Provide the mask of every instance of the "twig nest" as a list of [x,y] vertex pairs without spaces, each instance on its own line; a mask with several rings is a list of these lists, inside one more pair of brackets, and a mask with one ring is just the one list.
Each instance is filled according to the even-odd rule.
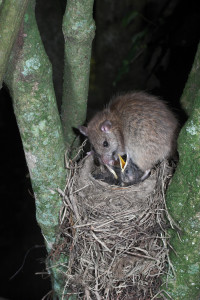
[[94,179],[93,174],[95,167],[92,156],[88,156],[83,163],[77,165],[73,164],[67,182],[61,215],[61,226],[62,234],[66,237],[67,251],[69,258],[69,266],[66,274],[66,286],[74,292],[81,299],[150,299],[158,292],[160,283],[160,275],[164,273],[168,256],[166,229],[166,211],[164,195],[165,191],[173,172],[173,167],[170,167],[168,162],[164,161],[152,171],[150,177],[143,182],[127,187],[113,185]]

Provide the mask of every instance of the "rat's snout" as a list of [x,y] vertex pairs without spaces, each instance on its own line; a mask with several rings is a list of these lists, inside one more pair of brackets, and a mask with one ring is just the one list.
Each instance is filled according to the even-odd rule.
[[101,159],[104,164],[112,166],[114,165],[114,159],[112,157],[108,156],[102,156]]

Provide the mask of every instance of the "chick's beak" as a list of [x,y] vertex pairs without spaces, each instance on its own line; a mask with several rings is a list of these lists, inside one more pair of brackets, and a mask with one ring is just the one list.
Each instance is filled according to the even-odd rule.
[[120,163],[120,166],[123,173],[124,171],[126,166],[126,162],[124,160],[121,156],[121,155],[118,154],[119,159]]

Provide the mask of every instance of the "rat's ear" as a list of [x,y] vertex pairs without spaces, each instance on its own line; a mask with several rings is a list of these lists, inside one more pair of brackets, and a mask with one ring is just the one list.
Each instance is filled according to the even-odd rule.
[[110,132],[112,125],[112,124],[109,120],[105,120],[100,126],[100,130],[107,133]]
[[83,135],[88,136],[88,128],[84,126],[78,126],[79,131],[83,134]]

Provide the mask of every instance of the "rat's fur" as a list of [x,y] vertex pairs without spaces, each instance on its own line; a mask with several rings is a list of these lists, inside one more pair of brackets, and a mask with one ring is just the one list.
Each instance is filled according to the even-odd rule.
[[124,95],[120,95],[111,100],[109,106],[102,111],[97,113],[89,123],[88,127],[80,126],[79,129],[84,135],[88,136],[89,139],[100,159],[103,163],[112,165],[118,154],[122,155],[127,154],[134,164],[136,164],[143,172],[147,172],[158,162],[173,155],[176,148],[176,142],[178,130],[178,122],[174,115],[163,101],[155,97],[143,92],[133,92]]

